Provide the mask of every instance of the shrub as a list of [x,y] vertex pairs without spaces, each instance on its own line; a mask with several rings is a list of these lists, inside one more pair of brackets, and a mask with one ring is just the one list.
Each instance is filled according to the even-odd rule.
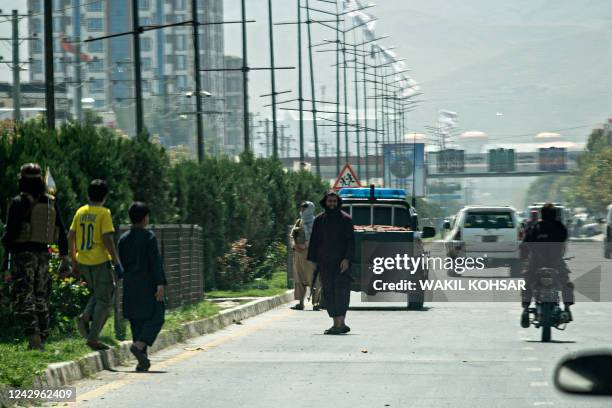
[[285,244],[275,241],[266,248],[265,255],[260,259],[253,261],[254,277],[255,279],[259,278],[270,279],[275,271],[284,266],[287,260],[287,248]]
[[88,299],[89,295],[89,291],[85,283],[73,277],[66,276],[62,276],[58,273],[59,261],[58,251],[56,247],[52,247],[50,251],[51,253],[50,266],[49,270],[52,281],[51,293],[49,302],[50,322],[51,329],[63,333],[71,333],[75,331],[74,318],[80,314]]
[[217,284],[220,289],[229,290],[233,290],[237,289],[242,285],[253,281],[253,271],[251,267],[252,259],[247,255],[248,244],[246,239],[242,238],[232,243],[228,252],[218,259],[218,273]]

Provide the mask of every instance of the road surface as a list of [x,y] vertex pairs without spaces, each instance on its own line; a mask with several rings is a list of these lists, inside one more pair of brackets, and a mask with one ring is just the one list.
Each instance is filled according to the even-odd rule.
[[[350,311],[346,322],[354,329],[347,336],[324,336],[321,332],[331,324],[325,312],[293,311],[286,305],[213,334],[197,338],[153,355],[152,373],[135,373],[132,366],[98,374],[93,378],[77,383],[78,407],[198,407],[347,407],[509,407],[611,407],[612,398],[591,398],[567,396],[555,390],[552,383],[553,369],[560,358],[573,351],[611,346],[612,326],[612,303],[580,303],[573,308],[575,321],[563,332],[553,331],[554,343],[539,343],[540,332],[534,328],[524,329],[519,327],[520,303],[457,303],[430,303],[424,311],[380,310],[375,307]],[[612,272],[612,261],[604,260],[598,244],[582,244],[572,263],[572,268],[590,268],[593,263],[603,265],[604,272]],[[357,304],[360,297],[355,293],[354,299]]]

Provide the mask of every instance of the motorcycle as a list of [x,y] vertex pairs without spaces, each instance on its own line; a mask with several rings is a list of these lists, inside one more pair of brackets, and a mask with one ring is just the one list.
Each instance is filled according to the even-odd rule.
[[[569,312],[560,308],[560,293],[562,290],[560,282],[559,271],[556,269],[545,267],[537,269],[534,281],[533,294],[535,301],[535,308],[528,308],[530,316],[533,315],[530,319],[530,324],[542,329],[541,342],[549,342],[551,339],[551,327],[564,331],[568,323],[572,320]],[[564,258],[567,260],[572,258]]]

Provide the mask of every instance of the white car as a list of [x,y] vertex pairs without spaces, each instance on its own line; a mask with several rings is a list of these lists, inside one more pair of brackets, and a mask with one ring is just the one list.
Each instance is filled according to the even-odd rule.
[[[446,223],[445,228],[449,230],[444,241],[447,256],[454,258],[461,257],[467,257],[474,258],[481,257],[485,259],[485,265],[493,267],[510,266],[510,276],[515,277],[521,275],[520,244],[523,238],[523,233],[517,213],[515,209],[507,206],[466,206],[459,211],[452,223]],[[449,275],[455,274],[450,270]]]

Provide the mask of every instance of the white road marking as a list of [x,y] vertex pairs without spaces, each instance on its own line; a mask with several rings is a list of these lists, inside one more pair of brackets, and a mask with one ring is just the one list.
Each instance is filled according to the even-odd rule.
[[540,367],[528,367],[526,370],[526,371],[531,372],[541,372],[544,370]]
[[531,387],[548,387],[549,385],[550,384],[546,381],[536,381],[534,382],[530,382],[529,385]]
[[554,403],[549,401],[544,401],[540,402],[534,402],[533,406],[554,406]]

